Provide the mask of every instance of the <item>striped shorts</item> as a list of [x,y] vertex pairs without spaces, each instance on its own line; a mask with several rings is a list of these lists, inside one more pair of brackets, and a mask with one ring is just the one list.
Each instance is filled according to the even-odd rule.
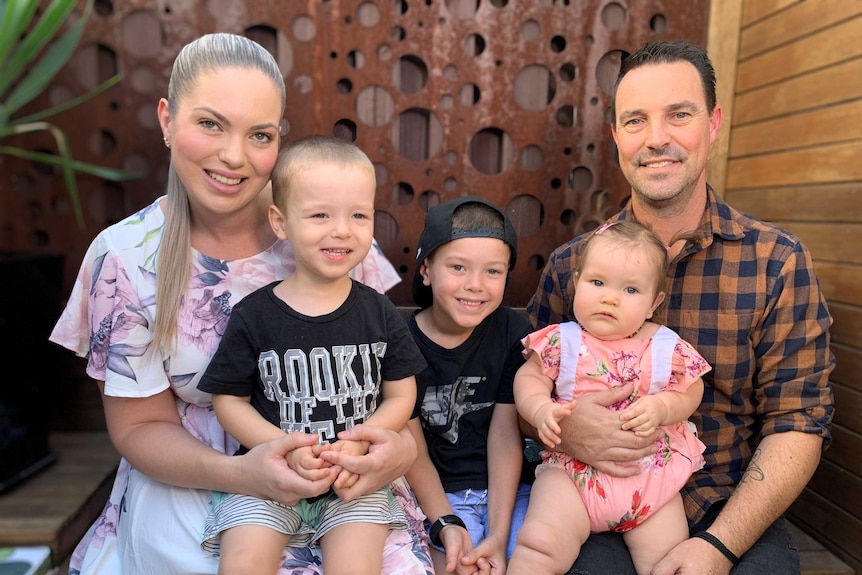
[[230,494],[217,503],[206,520],[201,546],[204,551],[217,555],[220,551],[219,536],[223,530],[242,525],[261,525],[290,536],[289,547],[319,546],[319,540],[330,530],[340,525],[358,522],[380,524],[388,524],[391,530],[405,530],[408,526],[405,514],[387,486],[377,491],[360,497],[350,502],[344,502],[334,492],[309,500],[301,500],[293,507],[240,494]]

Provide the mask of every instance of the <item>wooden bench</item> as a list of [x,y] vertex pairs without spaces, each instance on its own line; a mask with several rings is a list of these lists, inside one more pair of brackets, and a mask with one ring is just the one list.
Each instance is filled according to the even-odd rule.
[[[76,544],[99,514],[109,494],[119,458],[105,432],[85,432],[81,433],[59,433],[52,436],[51,446],[60,451],[57,461],[37,475],[0,496],[0,547],[46,545],[51,548],[53,565],[59,567],[54,575],[68,575],[68,559]],[[802,575],[855,575],[854,571],[827,550],[814,539],[796,527],[792,526],[794,536],[800,549],[802,564]]]

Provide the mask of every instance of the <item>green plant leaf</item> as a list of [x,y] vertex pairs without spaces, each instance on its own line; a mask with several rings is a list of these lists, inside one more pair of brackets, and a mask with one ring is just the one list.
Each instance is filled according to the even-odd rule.
[[[43,13],[36,25],[28,32],[4,65],[0,78],[0,93],[4,93],[8,88],[21,74],[28,64],[35,60],[42,48],[53,38],[64,21],[75,5],[75,0],[53,0]],[[70,53],[66,55],[66,61],[72,55]]]
[[16,129],[20,132],[28,132],[44,130],[49,132],[54,138],[60,155],[55,157],[54,163],[60,166],[66,185],[77,221],[80,229],[85,229],[85,224],[76,185],[73,164],[67,138],[64,132],[55,126],[44,122],[40,122],[21,126]]
[[34,27],[30,27],[40,5],[49,0],[0,0],[0,106],[0,141],[13,134],[43,130],[49,131],[56,142],[58,153],[32,151],[13,146],[0,146],[0,155],[7,155],[60,167],[77,222],[82,230],[85,226],[81,204],[75,179],[77,171],[112,181],[122,181],[137,178],[138,174],[77,161],[73,159],[67,136],[60,128],[42,120],[47,117],[70,109],[116,85],[120,80],[119,76],[114,76],[88,92],[67,102],[35,112],[10,122],[9,118],[18,110],[32,101],[45,89],[55,76],[68,62],[77,47],[95,0],[87,0],[81,17],[58,39],[52,43],[60,28],[76,4],[76,0],[51,0]]
[[5,62],[6,58],[18,41],[21,35],[31,21],[38,8],[39,0],[14,0],[10,2],[4,2],[3,11],[3,19],[0,23],[0,63]]
[[[84,162],[73,160],[71,165],[75,171],[91,175],[112,181],[127,181],[139,178],[140,174],[117,169],[104,167]],[[0,155],[6,155],[43,163],[51,165],[60,165],[61,161],[56,155],[46,152],[42,152],[32,151],[12,146],[0,146]]]
[[115,75],[104,82],[95,88],[80,96],[58,105],[27,116],[15,119],[11,125],[16,125],[39,121],[67,110],[73,108],[105,91],[111,87],[119,83],[121,78],[120,75]]
[[98,172],[101,177],[111,175],[112,170],[74,161],[71,156],[67,138],[64,132],[55,126],[42,122],[38,122],[16,127],[19,132],[46,130],[54,137],[60,155],[55,155],[42,152],[31,152],[17,148],[5,146],[0,146],[0,154],[4,154],[32,159],[53,165],[59,165],[64,179],[79,229],[85,229],[85,223],[76,184],[75,175],[76,167],[80,171],[89,173]]
[[78,44],[83,31],[86,19],[82,17],[57,42],[53,44],[38,62],[14,88],[5,103],[5,113],[11,116],[15,111],[28,103],[41,93],[61,68],[65,65]]
[[84,219],[79,195],[78,194],[74,169],[72,165],[72,160],[65,133],[57,129],[59,136],[55,135],[60,153],[60,166],[73,209],[79,229],[83,230],[86,225]]

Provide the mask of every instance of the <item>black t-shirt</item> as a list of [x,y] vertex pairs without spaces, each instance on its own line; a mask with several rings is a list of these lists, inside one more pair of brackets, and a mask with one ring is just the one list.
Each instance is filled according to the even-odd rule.
[[273,293],[275,282],[248,295],[233,308],[224,335],[214,356],[198,385],[199,389],[212,393],[251,397],[251,405],[268,420],[287,432],[318,433],[323,441],[334,442],[338,432],[365,421],[378,405],[381,381],[397,381],[416,374],[425,367],[425,362],[399,313],[389,299],[355,280],[347,299],[336,311],[322,316],[309,317],[295,311]]
[[408,318],[407,325],[429,365],[417,375],[418,390],[415,417],[420,417],[430,457],[437,470],[445,492],[452,492],[468,489],[484,489],[488,488],[487,443],[492,413],[496,403],[514,403],[513,388],[514,375],[524,362],[520,340],[532,330],[527,319],[516,311],[501,306],[476,327],[468,339],[456,348],[448,349],[439,346],[421,332],[414,317]]

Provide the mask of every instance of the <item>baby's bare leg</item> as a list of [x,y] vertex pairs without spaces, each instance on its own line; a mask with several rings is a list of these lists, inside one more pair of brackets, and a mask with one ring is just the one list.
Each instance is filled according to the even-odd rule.
[[581,546],[589,534],[589,519],[581,496],[572,480],[562,469],[549,468],[538,475],[532,488],[527,514],[517,537],[517,542],[507,569],[507,575],[537,575],[566,573],[579,554]]
[[241,525],[223,531],[220,536],[220,544],[219,575],[247,574],[256,575],[273,575],[277,571],[284,547],[288,544],[290,536],[261,525]]
[[625,533],[623,537],[629,549],[634,564],[639,575],[648,575],[653,567],[675,546],[689,537],[689,533],[681,495],[677,494],[674,498],[660,508],[643,523],[637,527]]
[[379,575],[381,571],[385,541],[389,531],[389,525],[363,522],[341,524],[326,533],[321,540],[321,550],[323,558],[323,570],[326,575]]

